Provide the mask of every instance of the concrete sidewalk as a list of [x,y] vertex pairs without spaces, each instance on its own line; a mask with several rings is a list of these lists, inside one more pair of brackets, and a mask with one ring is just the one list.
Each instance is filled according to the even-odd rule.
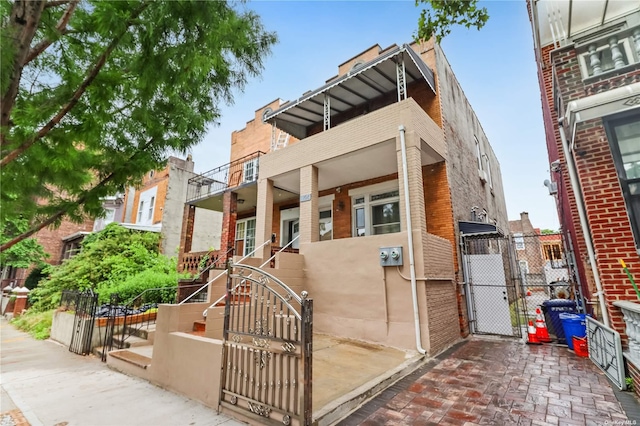
[[47,425],[84,426],[117,426],[158,425],[162,426],[191,425],[208,425],[239,426],[244,424],[221,414],[195,401],[159,388],[141,379],[130,377],[112,370],[95,357],[83,357],[69,352],[67,348],[50,341],[36,341],[27,334],[18,331],[5,320],[0,319],[1,352],[0,357],[0,413],[11,412],[13,420],[3,415],[2,425],[26,425],[14,419],[21,413],[31,426]]

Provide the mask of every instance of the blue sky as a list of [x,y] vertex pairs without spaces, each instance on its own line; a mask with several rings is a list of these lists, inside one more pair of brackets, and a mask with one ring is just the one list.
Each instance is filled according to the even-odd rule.
[[[466,95],[478,116],[500,162],[509,219],[518,219],[520,211],[528,211],[534,227],[558,229],[558,222],[554,201],[542,183],[549,175],[540,99],[530,24],[524,0],[480,2],[489,9],[490,19],[481,31],[456,27],[442,43],[443,49]],[[231,132],[243,128],[257,109],[276,99],[291,100],[324,84],[327,79],[337,74],[337,65],[377,43],[382,47],[411,42],[420,11],[412,1],[392,1],[253,1],[244,5],[260,14],[267,29],[277,32],[279,41],[265,62],[265,69],[260,77],[250,80],[243,93],[236,92],[234,105],[224,105],[219,126],[212,125],[205,139],[192,150],[197,173],[228,163]]]

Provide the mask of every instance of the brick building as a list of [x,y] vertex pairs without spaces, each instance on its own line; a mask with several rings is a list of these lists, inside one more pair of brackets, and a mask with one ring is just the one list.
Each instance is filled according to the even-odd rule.
[[[428,43],[385,47],[375,45],[339,65],[337,74],[320,87],[291,102],[275,101],[257,110],[252,121],[231,136],[231,162],[190,180],[187,205],[224,212],[221,248],[234,248],[237,256],[252,254],[265,260],[279,247],[288,246],[304,258],[304,287],[314,299],[314,331],[409,349],[424,348],[428,354],[437,353],[468,333],[462,264],[458,248],[460,230],[471,223],[495,234],[508,225],[499,163],[480,124],[439,45]],[[402,267],[381,266],[381,249],[385,247],[401,247],[404,259]],[[191,251],[188,220],[184,221],[182,247],[185,260]]]
[[636,295],[619,263],[622,258],[636,275],[640,270],[639,250],[640,246],[640,4],[636,2],[608,2],[604,1],[563,2],[541,1],[528,1],[533,30],[535,51],[540,85],[553,192],[557,191],[557,206],[563,233],[573,248],[577,265],[577,277],[581,282],[584,294],[590,298],[590,310],[602,321],[624,335],[627,327],[616,301],[636,300]]

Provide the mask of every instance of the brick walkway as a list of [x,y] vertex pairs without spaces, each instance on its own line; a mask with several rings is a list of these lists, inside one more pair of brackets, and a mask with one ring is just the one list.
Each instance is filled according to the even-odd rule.
[[605,376],[588,358],[580,358],[563,346],[527,346],[518,341],[471,338],[469,342],[455,350],[440,361],[424,367],[386,391],[341,422],[339,426],[368,425],[591,425],[636,424],[629,420]]

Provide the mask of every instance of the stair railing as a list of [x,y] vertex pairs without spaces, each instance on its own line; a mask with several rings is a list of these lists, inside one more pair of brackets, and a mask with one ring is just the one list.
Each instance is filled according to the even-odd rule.
[[[194,297],[208,287],[212,283],[227,273],[227,271],[225,270],[212,279],[210,280],[197,290],[188,297],[181,301],[178,305],[182,305]],[[248,254],[243,257],[236,263],[240,263],[245,260],[256,252],[272,242],[272,237],[266,241],[252,251]]]
[[[292,239],[288,244],[284,246],[266,261],[262,263],[259,267],[261,269],[266,265],[270,263],[275,258],[277,254],[282,252],[295,242],[299,237],[299,235]],[[205,318],[207,315],[207,310],[214,307],[220,303],[224,300],[226,296],[226,292],[210,306],[204,310],[203,315]],[[243,286],[243,281],[239,282],[232,290],[232,292],[237,290],[242,284]],[[252,273],[247,276],[251,277]],[[241,262],[237,262],[238,265]]]

